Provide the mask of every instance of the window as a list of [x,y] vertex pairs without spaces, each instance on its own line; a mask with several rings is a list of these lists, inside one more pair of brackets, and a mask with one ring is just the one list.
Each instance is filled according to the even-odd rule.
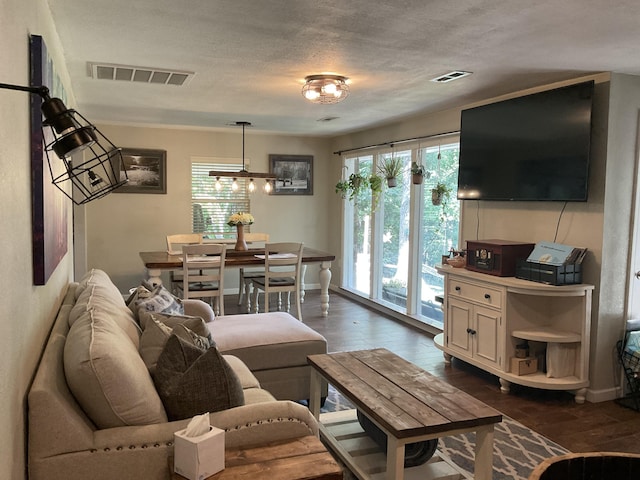
[[[352,292],[441,329],[443,315],[437,297],[443,293],[443,280],[434,267],[449,250],[458,247],[459,215],[460,205],[456,198],[459,144],[435,145],[407,144],[396,147],[393,151],[380,149],[366,155],[345,157],[343,170],[345,180],[352,173],[359,173],[368,178],[386,158],[393,156],[401,160],[402,172],[397,179],[397,187],[390,188],[385,185],[378,208],[372,213],[371,190],[365,189],[353,200],[345,199],[344,232],[344,273],[341,285]],[[440,205],[433,205],[431,191],[440,182],[450,189],[450,196]],[[421,185],[412,184],[410,167],[413,161],[423,165],[427,172]]]
[[227,237],[234,238],[235,230],[227,225],[228,218],[231,214],[239,212],[250,212],[250,201],[245,184],[247,179],[238,178],[239,189],[233,193],[230,187],[232,178],[221,179],[223,187],[220,191],[216,191],[214,184],[216,179],[208,175],[210,170],[237,172],[242,168],[242,164],[198,161],[192,160],[192,197],[191,204],[193,232],[201,233],[210,238],[222,238]]

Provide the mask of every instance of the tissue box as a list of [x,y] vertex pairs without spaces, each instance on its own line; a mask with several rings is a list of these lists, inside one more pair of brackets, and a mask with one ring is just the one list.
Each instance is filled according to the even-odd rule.
[[174,471],[190,480],[202,480],[224,469],[225,467],[225,441],[224,430],[212,426],[209,432],[196,437],[189,437],[185,436],[186,429],[174,433]]

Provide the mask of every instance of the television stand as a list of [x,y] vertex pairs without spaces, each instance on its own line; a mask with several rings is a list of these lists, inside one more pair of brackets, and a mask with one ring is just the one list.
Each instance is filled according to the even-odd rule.
[[[576,403],[584,403],[589,380],[589,357],[592,285],[582,284],[555,286],[509,277],[498,277],[443,265],[435,267],[444,277],[444,332],[434,338],[434,344],[444,352],[445,362],[450,363],[453,356],[500,377],[501,392],[509,394],[511,383],[542,389],[571,391],[575,396]],[[538,362],[538,371],[523,376],[512,370],[512,360],[516,355],[516,348],[524,339],[530,344],[531,358]]]

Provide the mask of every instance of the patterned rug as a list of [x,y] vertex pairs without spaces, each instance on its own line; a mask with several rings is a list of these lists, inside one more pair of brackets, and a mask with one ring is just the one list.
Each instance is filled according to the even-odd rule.
[[[533,469],[543,460],[553,456],[571,453],[564,448],[507,416],[503,414],[503,421],[495,426],[494,438],[493,480],[527,480]],[[438,448],[442,453],[450,458],[454,463],[472,476],[474,460],[475,433],[452,436],[439,438]],[[351,403],[331,386],[329,386],[329,394],[321,412],[332,412],[354,408]]]

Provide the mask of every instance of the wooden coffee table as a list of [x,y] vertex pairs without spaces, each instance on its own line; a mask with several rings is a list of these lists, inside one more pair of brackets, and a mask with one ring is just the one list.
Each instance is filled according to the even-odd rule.
[[[312,368],[310,410],[320,420],[320,400],[322,379],[324,378],[343,394],[363,413],[387,434],[386,479],[404,479],[405,444],[468,432],[476,432],[474,480],[490,480],[492,476],[494,425],[502,421],[501,413],[458,389],[438,379],[422,369],[387,350],[381,349],[314,355],[307,357]],[[321,435],[360,479],[371,478],[356,459],[340,443],[339,438],[321,422],[320,427]]]
[[[225,469],[210,477],[209,480],[240,480],[266,478],[270,480],[343,480],[343,472],[340,466],[317,438],[313,436],[308,436],[287,441],[275,442],[270,444],[248,448],[234,448],[225,450]],[[169,460],[169,467],[172,480],[183,480],[186,478],[173,471],[173,456]]]

